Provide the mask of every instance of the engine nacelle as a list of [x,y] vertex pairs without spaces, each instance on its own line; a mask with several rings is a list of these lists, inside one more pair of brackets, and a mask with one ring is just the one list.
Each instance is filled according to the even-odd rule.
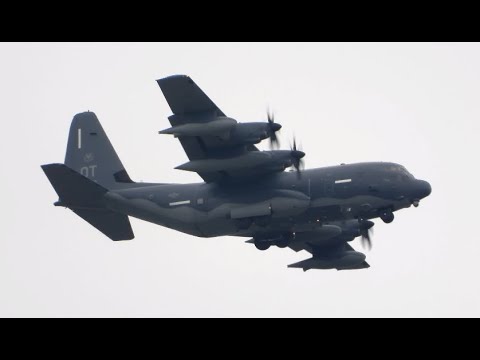
[[366,258],[365,254],[355,251],[346,251],[333,258],[316,256],[287,266],[293,268],[301,268],[305,271],[312,269],[335,269],[339,270],[358,269],[368,266],[364,262]]
[[193,160],[178,166],[174,169],[197,172],[209,172],[230,171],[254,169],[262,168],[267,170],[272,169],[284,170],[286,168],[292,166],[292,151],[284,150],[279,150],[275,151],[253,151],[233,158],[219,159],[209,159]]
[[237,123],[232,130],[230,137],[230,142],[237,144],[256,144],[268,138],[271,130],[268,123],[262,122],[253,122],[251,123]]
[[216,118],[216,120],[206,122],[190,123],[174,126],[170,128],[160,131],[159,134],[165,134],[174,135],[175,137],[194,136],[208,136],[210,135],[228,138],[235,127],[237,125],[237,121],[231,118],[223,117],[219,118]]
[[262,122],[238,123],[235,119],[227,117],[217,117],[212,120],[189,122],[185,124],[177,125],[159,132],[161,134],[173,135],[177,137],[213,136],[221,141],[216,145],[221,147],[222,140],[230,146],[237,145],[256,144],[269,137],[281,128],[281,125],[274,123]]

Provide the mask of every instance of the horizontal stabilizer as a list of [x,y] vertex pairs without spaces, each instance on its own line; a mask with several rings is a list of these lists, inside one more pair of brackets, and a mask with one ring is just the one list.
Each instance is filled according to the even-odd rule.
[[42,168],[61,200],[61,205],[69,207],[102,207],[103,195],[108,191],[105,188],[75,171],[63,164],[50,164],[46,165],[42,165]]
[[133,231],[127,215],[116,213],[109,210],[99,209],[94,210],[76,209],[72,209],[74,213],[82,218],[112,240],[114,241],[129,240],[133,239],[134,237]]
[[105,188],[93,181],[80,174],[63,164],[50,164],[48,165],[43,165],[42,168],[60,198],[56,205],[64,206],[69,208],[76,214],[114,241],[123,240],[129,240],[135,238],[127,215],[119,214],[105,208],[104,203],[104,195],[108,192]]

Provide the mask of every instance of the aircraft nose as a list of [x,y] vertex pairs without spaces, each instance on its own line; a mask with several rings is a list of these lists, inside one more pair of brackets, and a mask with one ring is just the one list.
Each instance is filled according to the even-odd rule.
[[421,180],[417,180],[415,186],[415,195],[417,199],[421,199],[426,197],[430,195],[432,190],[431,186],[427,181]]

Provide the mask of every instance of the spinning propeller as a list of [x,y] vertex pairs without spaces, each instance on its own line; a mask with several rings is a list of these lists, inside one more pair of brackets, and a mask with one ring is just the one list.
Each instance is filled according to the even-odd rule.
[[277,149],[280,147],[280,142],[276,134],[276,132],[280,130],[282,126],[274,121],[274,113],[269,111],[271,110],[267,110],[267,118],[268,122],[269,130],[270,148],[273,150],[274,148]]
[[[275,124],[274,113],[267,108],[268,133],[270,141],[270,146],[271,150],[280,148],[280,141],[276,133],[283,127],[280,124],[276,123]],[[290,156],[291,158],[291,164],[296,170],[298,178],[302,177],[301,176],[301,172],[305,166],[303,158],[305,157],[305,153],[297,148],[297,145],[295,137],[293,139],[293,146],[291,146]]]
[[293,145],[291,148],[292,166],[296,169],[298,178],[299,177],[301,177],[301,170],[303,170],[305,166],[305,164],[303,158],[305,157],[305,153],[302,151],[297,149],[297,146],[295,136],[293,140]]
[[364,248],[368,250],[371,250],[372,246],[372,242],[373,230],[374,223],[371,221],[367,220],[359,219],[359,227],[361,239],[361,243]]

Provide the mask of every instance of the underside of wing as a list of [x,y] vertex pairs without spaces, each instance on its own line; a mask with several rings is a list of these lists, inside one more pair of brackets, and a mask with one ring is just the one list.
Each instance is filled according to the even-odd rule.
[[356,251],[339,235],[328,238],[326,242],[318,232],[304,232],[296,234],[295,240],[288,246],[295,251],[299,251],[304,250],[312,254],[311,258],[289,265],[290,268],[300,268],[306,271],[312,269],[326,269],[349,270],[353,270],[369,268],[369,264],[365,261],[366,257],[365,254]]

